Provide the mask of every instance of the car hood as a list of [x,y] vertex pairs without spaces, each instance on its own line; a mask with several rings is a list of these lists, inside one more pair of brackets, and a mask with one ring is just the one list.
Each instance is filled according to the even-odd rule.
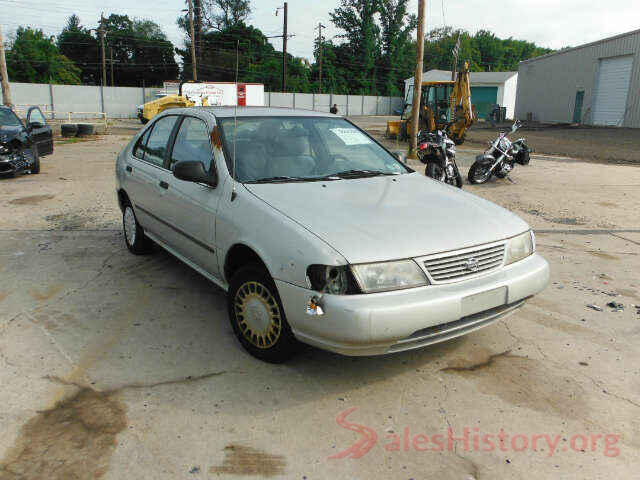
[[9,142],[18,136],[23,132],[24,128],[20,126],[0,126],[0,142],[5,143]]
[[508,238],[528,230],[528,225],[520,218],[500,206],[471,194],[425,177],[417,173],[401,175],[319,182],[244,184],[249,191],[265,202],[297,222],[325,241],[342,254],[349,263],[362,263],[415,257],[473,246]]

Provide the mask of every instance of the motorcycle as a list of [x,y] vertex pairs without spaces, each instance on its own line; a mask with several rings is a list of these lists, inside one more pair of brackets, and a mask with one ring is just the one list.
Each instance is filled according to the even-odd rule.
[[514,167],[516,163],[523,165],[529,164],[531,150],[523,137],[513,142],[508,137],[508,135],[516,132],[521,125],[519,121],[515,120],[510,132],[501,132],[496,140],[490,144],[490,146],[483,155],[478,155],[468,174],[468,181],[473,184],[481,184],[486,182],[494,175],[499,178],[505,178]]
[[426,164],[425,175],[436,180],[461,188],[463,184],[462,177],[456,163],[456,147],[454,141],[450,139],[444,131],[439,130],[435,132],[419,132],[418,137],[418,149],[417,154],[418,158],[422,163]]

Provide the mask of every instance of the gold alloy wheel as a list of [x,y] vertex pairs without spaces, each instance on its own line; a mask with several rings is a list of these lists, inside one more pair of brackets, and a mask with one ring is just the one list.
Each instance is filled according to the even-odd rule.
[[255,281],[248,281],[239,288],[234,299],[234,306],[237,324],[245,339],[255,346],[264,349],[272,347],[278,340],[281,334],[282,324],[280,309],[276,300],[268,289],[260,283]]

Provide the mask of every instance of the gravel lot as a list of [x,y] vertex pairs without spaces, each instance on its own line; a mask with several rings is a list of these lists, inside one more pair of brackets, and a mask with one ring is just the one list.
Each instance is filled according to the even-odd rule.
[[[639,414],[640,402],[640,315],[632,304],[640,305],[640,167],[628,165],[606,165],[569,159],[534,156],[529,167],[517,166],[510,179],[464,188],[509,208],[527,220],[537,232],[538,250],[551,262],[552,285],[513,316],[463,338],[421,350],[374,358],[348,358],[309,348],[287,365],[262,364],[247,355],[233,337],[222,292],[170,255],[160,251],[145,257],[130,256],[124,244],[114,189],[114,158],[130,136],[123,130],[85,142],[57,144],[55,154],[42,160],[42,174],[0,181],[0,275],[0,420],[5,428],[0,441],[0,479],[139,478],[427,479],[538,478],[632,478],[640,465]],[[330,458],[358,441],[363,426],[376,434],[377,443],[360,458]],[[471,148],[459,151],[464,176],[476,153]],[[429,205],[415,205],[415,215],[429,215]],[[349,428],[336,424],[339,414],[348,415]],[[620,312],[606,306],[611,300],[625,304]],[[443,435],[443,448],[438,449],[433,435]],[[493,449],[481,439],[492,434]],[[449,428],[457,440],[447,443]]]

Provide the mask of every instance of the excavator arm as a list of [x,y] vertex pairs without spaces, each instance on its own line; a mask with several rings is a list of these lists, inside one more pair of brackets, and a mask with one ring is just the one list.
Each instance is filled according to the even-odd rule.
[[451,117],[452,121],[448,129],[449,134],[457,145],[464,142],[466,132],[476,120],[475,112],[471,100],[469,65],[466,61],[463,67],[458,73],[450,98]]

